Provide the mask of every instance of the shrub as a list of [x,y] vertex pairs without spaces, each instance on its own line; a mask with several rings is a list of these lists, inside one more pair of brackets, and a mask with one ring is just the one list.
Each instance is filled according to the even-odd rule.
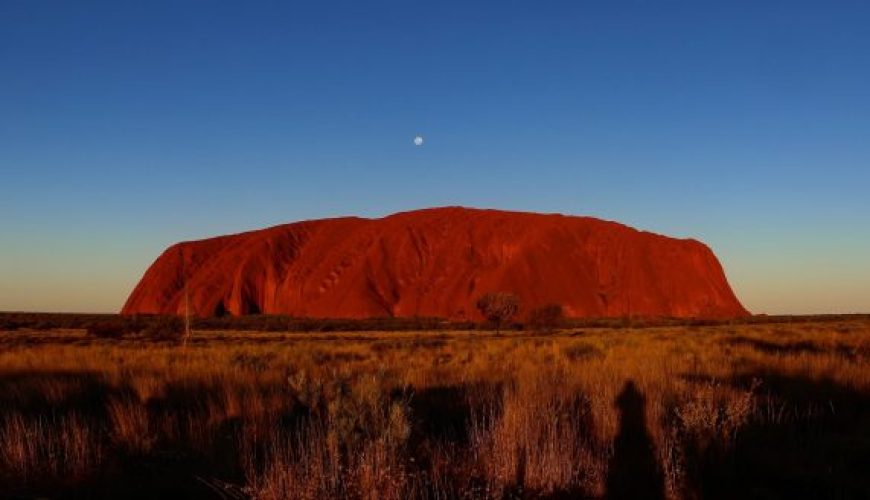
[[327,405],[328,429],[328,444],[334,456],[345,458],[358,454],[367,442],[379,441],[390,450],[396,450],[402,447],[410,436],[410,429],[408,402],[404,399],[392,399],[386,390],[384,375],[379,373],[363,376],[354,381],[343,378],[337,379],[330,391],[332,396]]
[[530,327],[537,331],[551,332],[561,326],[564,318],[564,314],[563,307],[559,304],[547,304],[531,311],[528,322]]
[[562,348],[563,355],[571,362],[581,361],[593,358],[599,358],[604,356],[604,352],[594,345],[583,342],[579,343],[569,344]]
[[185,334],[185,325],[183,319],[177,316],[160,316],[153,319],[142,331],[143,335],[148,338],[155,340],[179,340],[183,338]]
[[41,319],[34,322],[31,326],[32,329],[39,331],[46,331],[54,329],[55,327],[52,321],[44,319]]
[[88,325],[87,329],[87,333],[91,336],[104,339],[120,339],[129,332],[129,326],[123,321],[114,320],[116,321],[104,321],[98,322]]
[[20,322],[13,319],[3,318],[5,319],[0,319],[0,330],[13,331],[18,330],[22,326]]

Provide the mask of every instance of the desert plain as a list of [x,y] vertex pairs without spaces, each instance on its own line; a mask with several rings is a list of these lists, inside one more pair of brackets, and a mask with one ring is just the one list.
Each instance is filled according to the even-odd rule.
[[9,323],[0,334],[0,496],[7,498],[396,498],[867,498],[870,488],[867,470],[870,444],[870,318],[863,316],[752,319],[706,322],[574,324],[555,329],[461,330],[260,332],[196,328],[186,342],[135,335],[99,339],[83,328],[56,327],[51,321]]

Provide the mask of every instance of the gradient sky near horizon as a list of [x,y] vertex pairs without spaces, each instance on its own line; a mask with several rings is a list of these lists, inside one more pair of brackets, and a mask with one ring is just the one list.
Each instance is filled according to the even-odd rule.
[[[171,243],[304,219],[343,215],[377,216],[426,206],[459,205],[597,216],[668,235],[701,239],[717,253],[739,298],[753,313],[870,313],[870,2],[862,1],[419,1],[242,2],[238,1],[48,1],[0,0],[0,310],[116,312],[149,264]],[[412,142],[417,133],[426,139],[420,148]]]

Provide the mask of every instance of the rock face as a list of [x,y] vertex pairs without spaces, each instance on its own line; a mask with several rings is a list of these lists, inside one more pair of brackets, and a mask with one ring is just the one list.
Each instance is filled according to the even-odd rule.
[[713,252],[699,241],[674,239],[595,218],[448,207],[398,213],[378,220],[352,217],[298,222],[260,230],[172,245],[152,264],[123,307],[122,313],[184,313],[186,280],[188,309],[195,315],[287,314],[299,317],[356,318],[398,316],[442,317],[452,319],[480,319],[474,303],[481,294],[505,290],[520,297],[522,315],[548,302],[562,304],[568,317],[654,316],[683,317],[727,317],[748,315],[732,291]]

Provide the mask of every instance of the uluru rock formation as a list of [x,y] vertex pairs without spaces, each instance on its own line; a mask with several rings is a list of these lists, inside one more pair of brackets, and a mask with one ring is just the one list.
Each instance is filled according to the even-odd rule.
[[442,317],[452,319],[479,319],[474,303],[481,294],[494,291],[510,291],[521,298],[521,313],[549,303],[562,304],[568,317],[654,316],[677,317],[727,317],[748,315],[735,296],[716,257],[708,247],[695,240],[673,238],[641,231],[613,222],[584,217],[448,207],[399,213],[376,220],[352,217],[304,221],[244,233],[176,244],[167,249],[149,268],[128,299],[121,313],[182,313],[185,309],[185,281],[189,311],[197,315],[285,314],[300,317],[354,318],[400,316]]

